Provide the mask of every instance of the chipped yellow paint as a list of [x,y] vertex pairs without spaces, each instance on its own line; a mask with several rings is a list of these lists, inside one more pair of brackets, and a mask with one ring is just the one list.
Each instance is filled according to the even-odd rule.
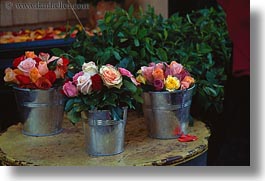
[[57,135],[45,137],[32,137],[23,135],[21,132],[22,125],[20,124],[11,126],[7,131],[0,136],[0,165],[32,165],[55,166],[123,166],[141,166],[164,165],[177,165],[193,159],[207,151],[208,145],[208,137],[210,136],[210,132],[201,121],[195,120],[194,127],[189,127],[189,133],[198,137],[197,141],[185,143],[181,143],[177,139],[163,140],[148,138],[144,120],[144,119],[135,112],[129,112],[126,128],[125,143],[125,149],[123,153],[114,156],[92,157],[88,156],[85,150],[85,143],[82,125],[82,123],[79,123],[74,126],[69,121],[65,119],[63,126],[64,128],[63,132]]

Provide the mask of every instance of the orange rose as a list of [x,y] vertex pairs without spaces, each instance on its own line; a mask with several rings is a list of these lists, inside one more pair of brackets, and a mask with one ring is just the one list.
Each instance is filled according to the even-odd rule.
[[26,51],[25,54],[26,57],[29,58],[35,58],[36,56],[34,52],[35,51]]
[[32,82],[35,83],[41,76],[41,74],[40,74],[38,69],[36,67],[34,68],[30,71],[29,76]]
[[164,71],[160,68],[155,68],[153,72],[152,71],[152,75],[154,79],[155,80],[164,80],[165,76],[164,78]]
[[188,82],[190,84],[196,83],[195,82],[195,81],[193,77],[189,76],[185,76],[183,80],[181,81]]
[[5,72],[4,81],[6,82],[10,82],[19,83],[17,79],[16,78],[16,74],[11,68],[7,68],[6,70],[5,68]]
[[18,75],[23,75],[24,74],[21,70],[17,69],[12,70]]

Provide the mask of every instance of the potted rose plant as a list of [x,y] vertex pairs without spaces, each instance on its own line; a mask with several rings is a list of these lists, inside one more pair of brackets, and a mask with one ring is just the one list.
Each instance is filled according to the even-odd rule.
[[97,66],[93,61],[87,63],[83,63],[82,70],[74,74],[72,78],[63,84],[63,92],[68,98],[65,108],[68,117],[72,123],[77,123],[82,119],[85,132],[85,136],[87,144],[87,150],[90,155],[96,156],[111,155],[121,153],[124,148],[124,134],[127,116],[127,108],[134,108],[133,103],[135,97],[137,101],[141,101],[141,89],[137,87],[139,84],[131,73],[123,67],[115,67],[109,64]]
[[164,139],[177,138],[183,134],[187,134],[187,129],[189,121],[189,113],[192,100],[192,93],[194,89],[195,85],[195,80],[185,68],[179,63],[173,60],[170,64],[164,62],[160,63],[150,63],[149,66],[142,66],[138,72],[137,81],[141,83],[144,91],[143,96],[144,101],[143,106],[144,115],[149,133],[149,137]]
[[63,110],[64,106],[63,95],[61,92],[61,87],[67,71],[69,60],[63,57],[50,56],[48,53],[41,53],[37,56],[33,51],[26,51],[24,55],[14,59],[12,68],[6,68],[5,71],[4,81],[9,85],[13,86],[15,94],[16,100],[23,126],[22,132],[26,135],[33,136],[45,136],[57,134],[62,131]]

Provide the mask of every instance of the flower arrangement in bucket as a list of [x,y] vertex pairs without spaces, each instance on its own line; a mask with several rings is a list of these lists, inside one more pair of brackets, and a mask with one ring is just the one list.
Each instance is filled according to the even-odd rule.
[[63,85],[63,92],[68,98],[65,108],[68,117],[72,123],[76,123],[82,120],[87,144],[87,150],[89,155],[98,156],[111,155],[121,153],[124,148],[124,134],[127,116],[127,107],[134,108],[133,103],[136,100],[141,101],[141,90],[138,86],[139,84],[131,73],[123,67],[115,67],[109,64],[98,66],[92,61],[82,64],[82,70],[73,75],[74,76]]
[[34,136],[47,136],[57,134],[62,131],[62,125],[64,109],[63,93],[61,93],[61,89],[68,67],[69,60],[63,57],[50,56],[48,53],[41,53],[37,56],[33,51],[26,51],[24,55],[14,59],[12,68],[9,67],[5,69],[4,81],[9,85],[13,86],[17,104],[23,125],[23,129],[22,131],[25,135]]
[[183,135],[187,133],[187,129],[189,121],[189,115],[190,107],[192,99],[192,92],[195,86],[195,80],[185,68],[179,63],[173,60],[170,64],[164,62],[158,63],[150,63],[149,66],[142,66],[138,72],[137,81],[140,82],[144,91],[143,96],[144,101],[143,106],[144,115],[149,133],[150,137],[163,139],[178,138]]

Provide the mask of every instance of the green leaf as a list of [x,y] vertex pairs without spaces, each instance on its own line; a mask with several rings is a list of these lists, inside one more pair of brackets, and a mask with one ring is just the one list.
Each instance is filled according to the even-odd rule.
[[54,55],[59,57],[63,54],[65,54],[64,50],[57,48],[52,48],[51,50]]
[[85,61],[85,57],[81,56],[82,55],[77,55],[74,59],[76,63],[80,66],[82,66],[83,65]]
[[166,29],[164,29],[164,39],[166,40],[168,36],[168,33]]
[[120,41],[122,43],[127,41],[129,39],[125,38],[121,38]]
[[73,109],[68,112],[67,113],[67,118],[74,124],[78,123],[81,119],[80,116],[81,118],[81,112],[75,112]]
[[117,51],[113,51],[113,52],[115,59],[120,60],[121,60],[121,56],[120,55]]
[[74,103],[74,99],[68,99],[65,105],[65,111],[68,112],[71,110]]
[[166,62],[168,59],[167,54],[165,50],[161,48],[158,48],[157,50],[157,54],[160,60],[164,62]]
[[203,87],[203,89],[207,95],[215,97],[217,96],[217,92],[212,88],[210,87]]
[[143,39],[147,34],[147,29],[142,29],[138,31],[138,37],[139,39]]
[[129,16],[132,16],[134,12],[134,6],[132,5],[130,5],[128,12]]
[[130,71],[130,72],[134,72],[135,66],[135,64],[132,57],[126,57],[122,59],[118,65],[118,66],[126,69]]
[[134,43],[137,48],[138,46],[139,48],[140,44],[138,39],[134,39]]
[[123,109],[119,107],[112,107],[111,109],[111,113],[113,120],[118,120],[116,121],[123,119]]
[[137,90],[137,88],[133,83],[126,80],[123,80],[124,85],[130,92],[135,93]]

